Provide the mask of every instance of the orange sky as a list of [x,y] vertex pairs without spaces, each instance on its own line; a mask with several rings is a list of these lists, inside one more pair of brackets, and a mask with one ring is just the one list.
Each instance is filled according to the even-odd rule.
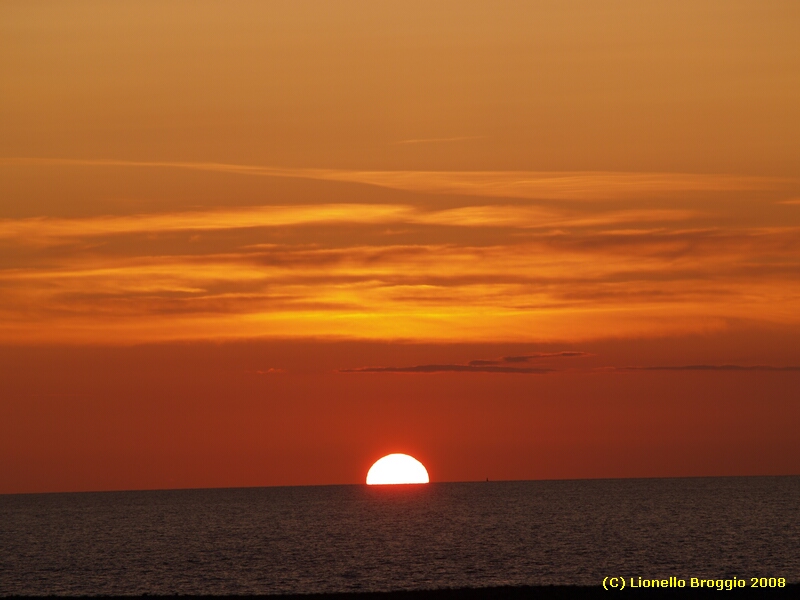
[[6,2],[0,8],[0,467],[0,492],[343,483],[361,483],[371,462],[387,452],[411,452],[427,466],[433,481],[461,480],[800,473],[800,108],[800,9],[795,2],[611,2],[490,3],[486,2],[206,2]]

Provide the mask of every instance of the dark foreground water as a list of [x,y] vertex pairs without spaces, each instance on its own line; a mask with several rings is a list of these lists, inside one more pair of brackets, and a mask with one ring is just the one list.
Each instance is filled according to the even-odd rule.
[[256,594],[399,590],[510,585],[600,585],[604,577],[689,578],[771,578],[800,582],[800,477],[457,483],[385,487],[341,486],[23,495],[0,496],[0,595]]

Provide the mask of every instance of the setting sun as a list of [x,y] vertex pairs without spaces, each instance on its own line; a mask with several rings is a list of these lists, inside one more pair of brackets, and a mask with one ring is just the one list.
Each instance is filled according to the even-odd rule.
[[376,461],[369,470],[366,480],[367,485],[402,484],[412,484],[429,483],[429,477],[426,469],[417,459],[405,454],[390,454]]

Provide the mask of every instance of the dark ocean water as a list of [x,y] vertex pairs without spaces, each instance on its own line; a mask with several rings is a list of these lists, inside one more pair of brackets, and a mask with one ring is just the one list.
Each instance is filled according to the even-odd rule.
[[599,585],[605,576],[679,578],[783,577],[789,582],[800,582],[800,477],[452,483],[386,487],[342,486],[88,493],[0,496],[0,594],[244,594],[398,590],[505,585],[572,584]]

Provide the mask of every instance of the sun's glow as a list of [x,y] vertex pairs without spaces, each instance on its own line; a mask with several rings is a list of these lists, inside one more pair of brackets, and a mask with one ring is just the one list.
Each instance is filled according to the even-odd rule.
[[408,455],[399,453],[385,456],[374,463],[369,470],[366,480],[367,485],[404,484],[417,484],[430,482],[426,468],[416,459]]

